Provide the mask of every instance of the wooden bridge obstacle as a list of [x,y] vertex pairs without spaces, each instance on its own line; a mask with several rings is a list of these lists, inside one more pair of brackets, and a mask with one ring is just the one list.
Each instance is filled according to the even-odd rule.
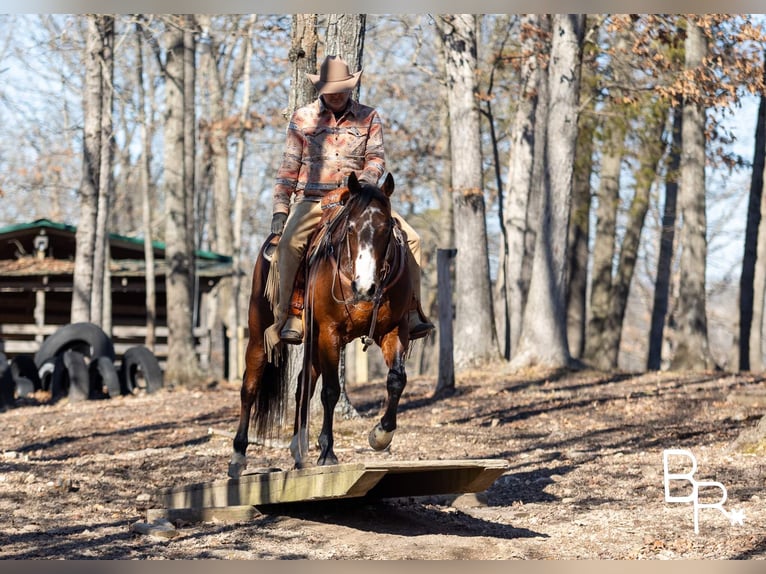
[[274,469],[257,469],[236,479],[222,479],[209,482],[167,488],[160,491],[159,498],[164,507],[147,510],[147,521],[183,519],[188,522],[212,520],[230,521],[247,520],[259,514],[257,506],[337,499],[358,498],[373,499],[391,497],[408,497],[483,492],[510,467],[508,461],[501,459],[470,459],[466,460],[384,461],[350,463],[285,471]]

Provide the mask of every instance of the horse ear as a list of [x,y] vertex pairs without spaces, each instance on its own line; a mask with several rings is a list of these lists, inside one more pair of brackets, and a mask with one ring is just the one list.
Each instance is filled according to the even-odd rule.
[[385,195],[389,197],[393,194],[395,186],[393,176],[389,171],[381,189]]
[[355,173],[353,171],[349,174],[348,179],[348,186],[349,190],[351,190],[355,191],[359,189],[360,185],[357,177]]

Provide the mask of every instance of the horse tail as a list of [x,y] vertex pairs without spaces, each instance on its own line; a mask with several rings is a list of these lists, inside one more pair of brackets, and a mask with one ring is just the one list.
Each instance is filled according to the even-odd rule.
[[254,270],[248,321],[251,341],[248,347],[248,356],[253,348],[252,365],[248,360],[248,367],[252,366],[259,383],[255,387],[252,420],[256,437],[264,438],[277,434],[285,416],[288,404],[289,378],[289,355],[285,345],[280,345],[280,352],[272,354],[266,347],[264,332],[273,322],[274,318],[268,292],[270,278],[274,273],[274,266],[271,261],[276,243],[271,235],[261,248]]
[[287,411],[289,390],[289,366],[287,356],[283,356],[277,364],[267,361],[265,362],[261,385],[259,385],[257,395],[254,403],[253,418],[254,428],[256,436],[263,438],[278,435]]

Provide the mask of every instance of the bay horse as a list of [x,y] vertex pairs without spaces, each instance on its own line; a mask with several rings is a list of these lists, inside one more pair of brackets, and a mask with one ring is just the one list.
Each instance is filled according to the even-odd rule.
[[[319,454],[316,465],[338,464],[333,448],[333,413],[340,395],[338,368],[341,351],[345,345],[361,336],[366,349],[373,342],[380,346],[387,368],[387,398],[384,413],[368,435],[369,445],[376,450],[383,450],[392,442],[399,400],[406,385],[405,359],[409,343],[407,314],[413,294],[407,266],[406,237],[392,216],[390,197],[394,190],[394,180],[390,172],[381,187],[359,182],[353,172],[349,177],[347,189],[341,189],[342,204],[323,211],[322,219],[306,250],[309,258],[305,286],[304,333],[304,359],[295,394],[296,409],[290,450],[297,469],[307,465],[309,403],[320,375],[322,380],[321,399],[323,410],[322,427],[318,438]],[[233,478],[239,477],[246,466],[249,427],[252,418],[257,438],[271,433],[285,413],[289,383],[285,357],[268,357],[263,334],[275,317],[264,292],[271,262],[266,254],[272,236],[263,244],[254,268],[248,316],[249,335],[240,400],[240,413],[228,473]]]

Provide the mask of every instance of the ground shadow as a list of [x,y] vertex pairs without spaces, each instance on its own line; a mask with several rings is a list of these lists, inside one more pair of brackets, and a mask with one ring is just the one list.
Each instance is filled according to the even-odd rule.
[[407,499],[379,499],[357,498],[326,501],[318,501],[258,506],[260,511],[268,515],[278,515],[347,527],[369,532],[406,536],[439,535],[470,537],[484,536],[503,539],[532,538],[548,538],[547,534],[506,524],[494,522],[475,517],[459,510],[452,509],[448,512],[437,506],[421,502],[417,498]]

